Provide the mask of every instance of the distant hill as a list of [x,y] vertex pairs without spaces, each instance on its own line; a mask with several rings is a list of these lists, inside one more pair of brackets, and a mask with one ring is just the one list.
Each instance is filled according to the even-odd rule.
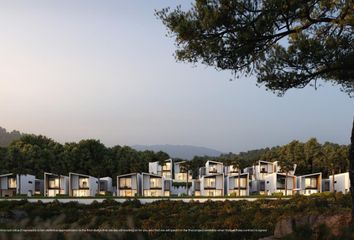
[[168,153],[171,157],[176,158],[186,159],[190,160],[191,159],[195,156],[207,156],[216,157],[223,153],[219,151],[214,149],[203,147],[187,145],[171,145],[167,144],[165,145],[136,145],[130,146],[133,148],[139,151],[143,151],[148,150],[155,151],[153,152],[162,151]]
[[0,147],[7,147],[12,141],[17,140],[23,135],[23,134],[18,131],[14,130],[11,132],[6,132],[8,131],[4,128],[0,127]]

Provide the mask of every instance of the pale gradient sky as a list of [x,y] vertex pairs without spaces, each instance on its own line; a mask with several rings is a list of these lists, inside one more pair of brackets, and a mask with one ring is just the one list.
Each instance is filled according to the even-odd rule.
[[175,50],[173,40],[165,36],[166,30],[162,24],[154,15],[154,9],[160,9],[178,1],[126,1],[100,0],[20,1],[1,1],[0,16],[0,125],[10,130],[16,129],[28,133],[43,134],[61,142],[76,141],[85,138],[95,138],[110,146],[117,144],[123,145],[142,144],[183,144],[210,147],[226,152],[231,151],[235,152],[270,146],[285,144],[294,139],[305,140],[316,136],[321,142],[330,141],[344,144],[348,143],[354,107],[354,100],[330,85],[316,91],[312,88],[289,91],[284,97],[280,98],[256,86],[254,78],[243,78],[230,83],[230,72],[219,72],[204,66],[195,67],[184,63],[176,63],[172,55]]

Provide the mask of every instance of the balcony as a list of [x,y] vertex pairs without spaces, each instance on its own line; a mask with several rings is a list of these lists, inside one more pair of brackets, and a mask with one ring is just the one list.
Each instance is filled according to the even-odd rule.
[[211,167],[208,168],[210,174],[211,173],[217,173],[217,169],[216,166],[214,167],[215,166]]

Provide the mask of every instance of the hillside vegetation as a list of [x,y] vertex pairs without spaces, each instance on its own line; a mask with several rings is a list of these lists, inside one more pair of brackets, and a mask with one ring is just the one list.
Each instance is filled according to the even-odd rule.
[[[207,202],[203,203],[195,202],[187,203],[180,201],[160,201],[148,204],[142,204],[135,200],[119,203],[108,199],[102,203],[94,203],[90,205],[81,205],[75,202],[67,203],[54,202],[46,204],[40,203],[29,203],[25,201],[8,201],[0,202],[0,223],[2,229],[29,229],[33,228],[74,229],[202,229],[264,229],[260,232],[253,231],[247,232],[229,232],[217,233],[213,232],[195,233],[182,232],[174,233],[161,233],[156,232],[131,234],[127,233],[107,234],[100,235],[96,233],[86,234],[76,234],[76,239],[92,239],[106,237],[110,239],[169,239],[173,238],[182,239],[237,239],[242,236],[247,239],[253,239],[273,235],[277,222],[282,218],[298,216],[303,217],[325,215],[331,216],[337,214],[350,212],[351,203],[349,195],[337,194],[335,198],[329,193],[309,197],[299,196],[294,197],[289,200],[270,200],[260,199],[254,202],[244,201]],[[307,225],[297,228],[290,239],[315,239],[316,235],[320,239],[350,239],[342,234],[351,234],[341,229],[341,234],[334,237],[330,226],[321,226],[321,228],[311,230]],[[42,239],[54,239],[54,234],[33,234],[33,238]],[[73,237],[71,233],[59,234],[58,238]],[[345,228],[347,223],[341,222],[340,228]],[[6,234],[2,233],[0,239],[4,238]],[[27,240],[30,235],[26,234]]]
[[[92,175],[98,177],[109,176],[114,177],[121,174],[137,172],[148,172],[148,162],[164,160],[170,157],[165,152],[139,151],[127,146],[122,146],[106,147],[98,140],[90,139],[81,141],[77,143],[69,143],[61,144],[49,138],[42,136],[28,135],[24,135],[19,139],[14,141],[7,147],[0,147],[0,173],[8,173],[8,172],[33,174],[42,179],[44,171],[62,174],[68,174],[68,172],[75,172]],[[289,161],[297,164],[296,174],[304,174],[322,171],[325,178],[331,172],[343,172],[348,171],[349,162],[348,159],[348,146],[331,143],[327,142],[323,144],[318,143],[314,138],[304,143],[297,141],[293,141],[286,145],[244,152],[237,154],[232,153],[220,155],[219,157],[197,156],[190,160],[190,167],[195,178],[198,173],[198,169],[205,165],[206,160],[214,160],[223,162],[227,164],[230,158],[236,157],[243,160],[243,167],[250,166],[258,160],[275,161]]]

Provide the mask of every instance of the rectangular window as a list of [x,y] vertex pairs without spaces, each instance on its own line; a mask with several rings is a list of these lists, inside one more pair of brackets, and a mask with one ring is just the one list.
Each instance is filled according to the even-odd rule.
[[240,178],[240,183],[239,185],[239,180],[236,176],[235,179],[235,188],[238,188],[240,186],[242,188],[246,188],[246,184],[247,186],[246,181],[247,183],[246,178]]
[[161,190],[144,190],[144,196],[157,197],[162,196]]
[[137,195],[137,191],[135,190],[120,190],[119,192],[119,196],[126,197],[133,197]]
[[172,178],[171,173],[170,171],[166,171],[168,172],[163,172],[162,176],[164,176],[166,178]]
[[222,196],[222,191],[220,190],[207,190],[206,193],[207,196]]
[[162,185],[161,178],[150,178],[150,188],[161,188]]
[[132,187],[131,183],[132,185],[131,177],[127,178],[120,178],[119,181],[119,187],[122,188],[130,188]]
[[59,178],[50,178],[49,180],[49,184],[48,184],[49,186],[47,187],[52,188],[59,188]]
[[305,181],[305,188],[310,188],[314,189],[312,188],[317,188],[317,179],[315,178],[306,178]]
[[89,179],[87,178],[79,178],[79,188],[88,188],[89,187],[88,182]]
[[90,196],[90,192],[89,190],[85,190],[81,189],[79,190],[73,190],[73,196],[76,197],[85,197]]
[[208,188],[215,188],[216,186],[216,182],[215,178],[206,178],[205,181],[205,187]]
[[16,182],[16,178],[12,177],[10,178],[8,178],[8,188],[16,188],[17,186]]
[[209,173],[217,173],[217,165],[216,164],[212,164],[212,166],[210,163],[209,168]]
[[170,171],[171,169],[171,163],[169,162],[167,163],[165,163],[162,168],[164,172],[165,171]]

